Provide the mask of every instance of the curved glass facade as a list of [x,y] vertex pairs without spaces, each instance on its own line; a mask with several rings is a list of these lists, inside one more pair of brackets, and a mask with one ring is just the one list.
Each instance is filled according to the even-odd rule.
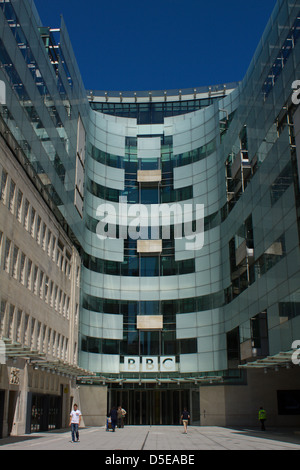
[[[177,324],[181,314],[211,311],[224,305],[225,294],[220,282],[220,272],[216,277],[217,289],[213,289],[208,265],[212,250],[218,253],[220,249],[218,239],[206,245],[197,253],[184,251],[185,238],[176,239],[174,222],[170,224],[170,236],[166,239],[162,237],[163,219],[156,231],[157,237],[163,240],[160,253],[138,252],[138,240],[118,238],[122,228],[117,226],[115,239],[98,240],[96,209],[104,202],[112,202],[118,215],[120,198],[126,197],[129,213],[131,205],[141,204],[146,206],[179,204],[182,209],[188,205],[192,208],[192,224],[196,222],[195,205],[205,204],[205,214],[203,224],[206,238],[220,229],[221,213],[224,203],[220,198],[217,179],[218,171],[217,148],[220,144],[222,126],[220,122],[225,113],[232,115],[234,108],[232,102],[237,94],[228,92],[220,97],[205,101],[206,107],[190,113],[169,118],[167,110],[162,123],[154,125],[151,117],[141,125],[138,114],[128,118],[118,116],[113,119],[102,112],[92,112],[94,134],[89,143],[86,192],[86,225],[91,241],[90,249],[85,248],[83,276],[82,348],[81,358],[86,368],[100,372],[106,359],[111,365],[110,373],[121,373],[123,355],[131,354],[144,356],[155,350],[155,356],[160,356],[172,350],[176,357],[176,373],[193,371],[195,366],[191,363],[191,370],[181,368],[180,358],[182,354],[187,354],[192,362],[198,357],[198,337],[195,331],[181,334]],[[153,331],[138,328],[138,317],[163,317],[161,328]],[[108,355],[104,342],[102,322],[108,314],[112,327],[109,335],[112,346]],[[151,238],[151,232],[140,225],[138,238],[142,240]],[[146,181],[151,171],[159,171],[159,181]],[[118,115],[124,115],[128,106],[118,105]],[[143,172],[144,181],[139,180],[139,172]],[[206,275],[210,275],[204,282],[199,280]],[[92,109],[100,109],[93,101]],[[171,109],[166,106],[157,104],[163,109]],[[220,222],[213,224],[213,220],[218,218]],[[145,340],[150,346],[144,349]],[[90,321],[93,316],[94,322],[91,328]],[[178,109],[183,104],[178,101]],[[104,112],[106,107],[99,107]],[[208,183],[211,188],[208,193]]]

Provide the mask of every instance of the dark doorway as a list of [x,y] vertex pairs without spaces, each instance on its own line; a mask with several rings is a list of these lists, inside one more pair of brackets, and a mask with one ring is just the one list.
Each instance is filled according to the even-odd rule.
[[60,396],[44,395],[32,394],[31,402],[29,406],[31,407],[30,432],[38,432],[51,430],[56,429],[60,429],[62,420],[61,421],[62,408],[61,404],[62,400]]
[[16,391],[10,391],[9,394],[8,416],[8,435],[10,435],[12,431],[14,420],[16,408],[18,392]]

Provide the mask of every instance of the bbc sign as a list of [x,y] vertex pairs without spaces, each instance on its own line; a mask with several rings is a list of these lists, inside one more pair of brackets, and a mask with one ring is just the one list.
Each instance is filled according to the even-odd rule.
[[176,358],[172,356],[160,356],[162,357],[155,356],[151,356],[143,357],[141,362],[139,356],[132,356],[128,357],[124,357],[124,372],[142,372],[146,373],[157,372],[176,372]]

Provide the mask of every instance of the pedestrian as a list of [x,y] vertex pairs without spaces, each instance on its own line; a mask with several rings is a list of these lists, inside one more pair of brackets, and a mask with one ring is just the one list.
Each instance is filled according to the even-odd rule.
[[118,428],[122,428],[124,427],[123,424],[123,417],[122,408],[119,404],[117,412],[117,424]]
[[75,442],[75,436],[78,443],[79,441],[79,429],[81,422],[81,418],[82,414],[80,410],[78,409],[78,405],[76,404],[75,403],[73,409],[70,414],[70,419],[69,426],[71,426],[71,430],[72,442]]
[[127,413],[125,409],[123,407],[122,410],[122,426],[124,429],[124,424],[125,420],[124,422]]
[[115,428],[117,424],[117,411],[116,407],[113,407],[110,412],[111,424],[113,431],[114,432],[115,432]]
[[260,422],[261,426],[261,430],[264,431],[265,431],[266,412],[263,407],[262,408],[261,406],[258,414],[258,418]]
[[184,426],[184,434],[187,434],[187,429],[188,421],[190,418],[189,411],[188,413],[186,406],[183,411],[181,416],[181,420]]
[[124,428],[124,419],[126,415],[126,413],[125,409],[123,409],[121,405],[119,405],[117,411],[117,424],[118,428]]

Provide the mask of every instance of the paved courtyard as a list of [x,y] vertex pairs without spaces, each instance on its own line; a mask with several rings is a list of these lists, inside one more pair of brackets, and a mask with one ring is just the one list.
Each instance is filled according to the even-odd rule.
[[[188,427],[188,434],[183,434],[183,428],[179,426],[129,426],[122,429],[118,429],[114,432],[108,431],[103,427],[95,427],[80,429],[80,442],[72,443],[70,431],[66,430],[28,435],[17,437],[11,437],[0,440],[0,450],[103,450],[115,459],[126,451],[127,457],[132,450],[132,455],[147,455],[147,451],[152,451],[155,456],[158,451],[170,451],[174,454],[180,455],[184,452],[197,455],[197,451],[207,450],[300,450],[300,433],[297,429],[287,430],[274,429],[263,432],[258,429],[211,427]],[[134,451],[145,451],[138,454]],[[156,463],[154,457],[152,464]],[[113,463],[121,463],[114,461]]]

